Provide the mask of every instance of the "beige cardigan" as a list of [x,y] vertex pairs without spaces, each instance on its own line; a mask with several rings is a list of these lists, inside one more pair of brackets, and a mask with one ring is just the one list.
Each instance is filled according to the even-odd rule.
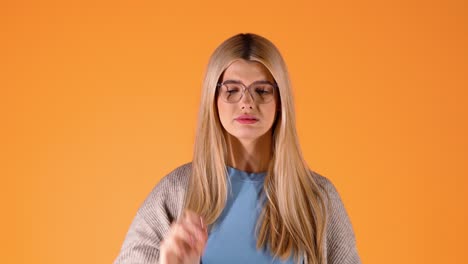
[[[160,243],[168,232],[171,222],[175,220],[181,212],[191,170],[191,162],[177,168],[166,176],[156,185],[140,207],[129,229],[120,252],[113,264],[143,264],[158,263],[159,251],[159,247]],[[356,246],[355,235],[349,218],[339,194],[333,184],[326,178],[313,172],[313,174],[319,186],[328,193],[330,200],[328,208],[328,222],[326,227],[325,252],[324,252],[327,257],[327,264],[357,264],[361,263]]]

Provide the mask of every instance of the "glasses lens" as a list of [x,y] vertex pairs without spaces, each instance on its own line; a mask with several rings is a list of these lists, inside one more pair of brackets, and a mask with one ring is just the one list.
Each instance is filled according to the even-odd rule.
[[255,84],[250,88],[251,90],[250,92],[254,98],[256,102],[261,103],[267,103],[271,101],[274,97],[274,89],[273,85],[266,83],[262,83],[264,84]]
[[227,102],[232,103],[234,103],[240,100],[241,96],[242,96],[243,88],[241,84],[233,83],[227,83],[222,86],[221,93],[222,98]]
[[[267,103],[274,99],[274,91],[275,89],[273,85],[269,83],[253,83],[249,88],[247,88],[248,92],[252,97],[256,103]],[[243,95],[244,91],[243,85],[240,83],[224,83],[221,87],[220,91],[220,95],[225,102],[232,103],[236,103],[240,101]]]

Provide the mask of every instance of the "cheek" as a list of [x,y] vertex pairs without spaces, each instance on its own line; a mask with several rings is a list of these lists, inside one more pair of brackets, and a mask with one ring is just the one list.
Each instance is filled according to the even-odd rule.
[[221,122],[225,121],[225,117],[227,116],[228,112],[229,111],[227,106],[226,106],[224,102],[219,99],[217,101],[217,106],[219,118]]
[[266,114],[267,112],[268,119],[273,120],[275,119],[277,112],[276,104],[273,104],[269,106],[267,110],[266,108]]

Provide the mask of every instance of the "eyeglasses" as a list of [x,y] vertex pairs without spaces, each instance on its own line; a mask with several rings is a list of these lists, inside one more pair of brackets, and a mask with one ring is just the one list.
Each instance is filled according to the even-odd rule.
[[272,101],[275,95],[275,89],[278,88],[277,83],[274,84],[268,81],[257,81],[253,83],[247,87],[246,85],[241,82],[232,80],[227,80],[222,83],[218,83],[217,86],[219,92],[219,96],[227,103],[235,103],[239,102],[242,98],[245,92],[248,90],[254,102],[262,104]]

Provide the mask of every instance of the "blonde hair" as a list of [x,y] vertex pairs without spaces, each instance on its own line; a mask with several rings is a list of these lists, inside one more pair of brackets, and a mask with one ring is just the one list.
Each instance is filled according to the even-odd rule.
[[264,183],[264,191],[266,202],[257,223],[257,248],[268,247],[273,254],[285,260],[292,255],[298,264],[303,256],[305,263],[325,263],[324,248],[326,214],[324,196],[302,156],[296,130],[294,107],[290,82],[286,65],[278,49],[267,39],[254,34],[238,34],[224,41],[213,53],[208,64],[202,89],[201,103],[194,147],[194,154],[192,164],[192,172],[185,201],[185,209],[190,209],[201,215],[208,225],[213,225],[224,209],[228,193],[228,181],[226,173],[227,146],[223,128],[219,120],[216,102],[216,89],[218,81],[227,67],[235,60],[241,59],[260,62],[269,70],[278,85],[280,104],[280,111],[274,124],[272,136],[272,156]]

